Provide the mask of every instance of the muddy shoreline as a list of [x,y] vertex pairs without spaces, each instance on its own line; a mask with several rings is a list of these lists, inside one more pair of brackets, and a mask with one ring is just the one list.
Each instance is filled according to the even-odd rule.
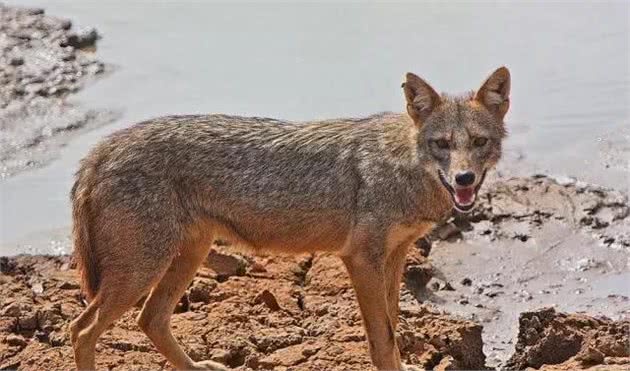
[[[628,199],[624,193],[587,184],[568,178],[556,179],[541,175],[492,180],[481,193],[480,202],[467,218],[455,218],[432,233],[434,240],[430,258],[434,271],[434,278],[427,284],[429,290],[421,291],[417,298],[434,303],[442,309],[484,325],[484,348],[491,366],[503,365],[514,351],[518,328],[518,318],[522,313],[549,306],[564,312],[578,312],[620,319],[630,316],[630,247],[629,240],[630,224]],[[630,338],[625,338],[630,348]]]
[[94,52],[99,35],[95,29],[75,26],[70,20],[46,15],[43,9],[11,7],[0,4],[0,97],[0,180],[25,170],[41,167],[55,158],[60,148],[69,140],[87,130],[112,122],[117,116],[115,112],[97,111],[72,103],[67,100],[87,83],[106,73],[109,68],[95,57]]

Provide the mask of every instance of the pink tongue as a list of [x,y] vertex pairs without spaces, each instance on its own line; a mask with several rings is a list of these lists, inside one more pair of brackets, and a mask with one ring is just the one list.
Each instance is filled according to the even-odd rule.
[[455,190],[456,201],[461,204],[469,204],[472,200],[472,196],[473,198],[474,191],[473,187],[468,187],[466,188],[459,188]]

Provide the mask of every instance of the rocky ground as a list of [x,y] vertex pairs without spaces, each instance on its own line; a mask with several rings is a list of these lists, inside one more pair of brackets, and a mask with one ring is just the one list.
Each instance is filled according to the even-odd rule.
[[508,361],[505,370],[518,370],[528,368],[532,368],[544,370],[576,370],[580,369],[603,370],[626,370],[630,368],[628,344],[630,320],[612,321],[608,319],[599,319],[580,314],[569,314],[556,312],[553,308],[546,308],[531,312],[522,313],[519,318],[519,333],[516,351]]
[[[601,277],[602,263],[608,271],[628,272],[628,206],[624,195],[569,180],[558,181],[543,176],[492,181],[470,218],[458,217],[435,230],[429,238],[418,242],[409,255],[401,297],[401,320],[397,338],[406,361],[430,369],[521,369],[570,370],[574,369],[621,370],[630,368],[630,329],[628,296],[619,293],[604,295],[575,279],[595,272]],[[306,255],[297,257],[249,256],[229,252],[229,247],[216,247],[181,301],[173,318],[174,333],[195,360],[213,359],[239,370],[369,370],[367,347],[352,289],[340,261],[332,255]],[[72,355],[66,330],[68,322],[85,307],[70,257],[21,256],[0,261],[0,369],[66,369],[72,367]],[[528,263],[536,266],[531,272],[545,272],[544,264],[521,261],[508,278],[498,266],[481,266],[473,260],[463,271],[468,277],[458,280],[449,270],[466,265],[450,262],[440,255],[457,253],[457,248],[483,240],[494,242],[479,254],[508,257],[513,249],[530,250],[554,262],[553,249],[562,249],[563,242],[550,245],[525,244],[529,241],[540,241],[548,224],[556,222],[591,241],[599,253],[583,259],[584,249],[573,246],[576,254],[562,254],[555,269],[562,278],[551,282],[548,275],[543,281],[554,289],[533,291]],[[140,308],[134,308],[103,335],[98,346],[98,367],[113,369],[161,369],[169,367],[134,322]],[[566,305],[570,309],[584,309],[592,315],[559,312]],[[598,305],[594,307],[563,303],[571,300]],[[566,199],[571,206],[553,201],[556,196]],[[578,294],[572,282],[578,282],[582,293]],[[616,258],[610,266],[600,260]],[[503,353],[495,351],[503,343]]]
[[47,16],[42,9],[20,8],[6,6],[0,3],[0,88],[0,180],[23,170],[43,165],[55,157],[58,150],[69,138],[84,129],[91,128],[110,122],[116,116],[111,112],[102,112],[82,108],[68,101],[68,97],[75,93],[87,82],[106,72],[106,66],[95,58],[93,51],[99,36],[94,28],[76,28],[70,20]]
[[[217,262],[222,264],[215,270],[203,268],[182,300],[173,319],[174,333],[195,360],[214,359],[237,369],[364,370],[369,368],[366,343],[352,289],[338,260],[331,256],[244,259],[233,255],[214,254],[221,258],[209,261],[209,266]],[[0,350],[0,368],[37,369],[47,368],[67,369],[73,366],[66,328],[68,321],[80,312],[84,304],[67,257],[25,257],[3,259]],[[414,363],[431,367],[441,364],[459,364],[463,367],[476,369],[484,367],[484,357],[481,348],[481,326],[469,321],[457,320],[426,307],[418,305],[403,307],[403,319],[399,333],[401,343],[407,357]],[[116,369],[161,369],[169,367],[134,323],[138,311],[136,307],[103,336],[98,347],[98,367]]]

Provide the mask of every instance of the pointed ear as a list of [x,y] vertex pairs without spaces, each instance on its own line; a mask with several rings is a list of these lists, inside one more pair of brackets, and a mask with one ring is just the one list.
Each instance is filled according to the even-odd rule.
[[476,93],[474,99],[484,106],[492,113],[502,120],[509,108],[510,80],[510,71],[505,67],[500,67],[488,77]]
[[442,103],[439,95],[431,86],[418,76],[412,73],[406,73],[406,80],[402,85],[406,99],[407,105],[407,112],[419,128],[421,126],[423,121]]

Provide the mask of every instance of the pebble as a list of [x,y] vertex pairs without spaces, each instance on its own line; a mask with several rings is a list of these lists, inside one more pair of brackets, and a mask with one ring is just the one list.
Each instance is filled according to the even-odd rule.
[[269,309],[273,311],[277,311],[281,309],[280,305],[279,304],[275,295],[268,290],[264,290],[259,294],[255,297],[254,302],[255,304],[264,303]]
[[188,291],[188,299],[190,303],[196,303],[200,302],[205,303],[210,303],[211,293],[217,286],[217,282],[212,279],[201,277],[196,277],[193,281]]
[[248,261],[241,256],[236,254],[220,252],[213,249],[211,251],[206,259],[206,265],[217,273],[217,278],[221,280],[227,279],[228,277],[235,276],[240,276],[244,275],[249,264]]
[[10,334],[6,337],[5,342],[10,346],[16,346],[21,348],[26,346],[28,344],[25,338],[19,335],[15,334]]

